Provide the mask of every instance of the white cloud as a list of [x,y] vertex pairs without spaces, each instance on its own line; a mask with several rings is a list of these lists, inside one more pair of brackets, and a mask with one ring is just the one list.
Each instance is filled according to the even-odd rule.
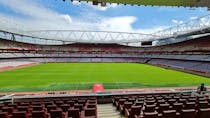
[[182,20],[171,19],[173,20],[171,21],[177,25],[184,23]]
[[194,16],[189,18],[190,20],[194,20],[198,18],[197,16]]
[[[2,13],[0,13],[0,19],[0,26],[3,25],[7,27],[16,27],[23,30],[83,30],[104,31],[129,32],[143,33],[147,33],[147,34],[161,30],[162,30],[168,27],[166,26],[155,26],[151,28],[147,29],[143,29],[139,28],[140,29],[133,28],[132,24],[136,22],[138,20],[137,17],[131,16],[109,17],[101,16],[97,14],[87,11],[79,17],[73,17],[68,14],[62,14],[49,9],[44,7],[44,6],[33,1],[25,0],[10,0],[8,1],[4,0],[0,0],[0,4],[4,4],[7,8],[12,10],[19,14],[26,16],[26,18],[19,17],[15,16],[11,16],[8,14],[6,15]],[[116,7],[115,4],[111,4],[113,5],[106,7],[108,8],[112,7]],[[1,23],[4,21],[9,21],[6,23]],[[80,3],[73,3],[76,4],[82,4]]]
[[92,3],[90,0],[88,3],[84,1],[78,2],[80,1],[73,1],[72,4],[75,5],[79,6],[84,5],[85,5],[90,8],[92,8],[96,10],[103,11],[105,11],[110,8],[115,8],[119,6],[119,5],[115,4],[117,3],[108,4],[107,2],[107,5],[102,7],[101,8],[101,4],[96,5],[92,5]]

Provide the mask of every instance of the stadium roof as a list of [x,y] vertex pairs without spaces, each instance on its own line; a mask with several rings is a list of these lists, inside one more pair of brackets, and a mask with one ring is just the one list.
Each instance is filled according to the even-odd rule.
[[[210,1],[208,0],[80,0],[83,1],[93,1],[93,4],[97,5],[98,3],[102,3],[102,6],[106,5],[106,3],[113,3],[124,4],[139,5],[143,5],[160,6],[177,6],[194,7],[210,7]],[[70,0],[73,1],[79,1],[77,0]],[[66,0],[62,0],[64,1]]]
[[[102,31],[98,31],[66,30],[34,30],[36,31],[31,30],[25,31],[20,28],[18,29],[11,29],[8,25],[4,25],[4,23],[1,23],[0,38],[8,39],[15,39],[19,38],[23,43],[27,38],[32,37],[29,43],[39,43],[41,42],[54,44],[61,43],[59,44],[80,43],[112,43],[123,44],[125,43],[134,45],[142,42],[153,41],[157,41],[163,39],[171,38],[175,39],[180,36],[196,32],[202,32],[202,30],[205,34],[205,30],[209,30],[210,28],[210,15],[206,15],[197,19],[192,20],[188,22],[166,29],[150,34],[137,33],[125,32],[118,32]],[[11,34],[11,32],[15,33],[16,34]]]
[[[50,43],[54,44],[58,43],[62,44],[78,42],[91,43],[137,43],[147,41],[152,41],[162,39],[169,37],[175,37],[184,34],[209,28],[210,24],[210,15],[206,8],[196,8],[192,10],[188,8],[158,7],[132,6],[128,6],[112,4],[105,7],[95,6],[81,2],[82,3],[77,2],[71,3],[48,0],[36,0],[32,1],[24,0],[9,0],[11,1],[0,0],[0,30],[3,31],[8,32],[8,36],[3,33],[2,36],[7,38],[7,36],[11,39],[16,38],[19,36],[22,41],[33,43],[42,43],[46,44]],[[23,39],[21,39],[23,36],[27,36]],[[11,33],[15,34],[14,38]]]

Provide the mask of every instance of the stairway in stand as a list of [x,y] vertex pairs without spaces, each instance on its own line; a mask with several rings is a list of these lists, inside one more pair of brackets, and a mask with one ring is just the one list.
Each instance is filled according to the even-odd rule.
[[116,110],[116,106],[115,108],[112,104],[99,104],[97,105],[98,113],[98,118],[125,118],[125,117],[121,115],[119,111]]

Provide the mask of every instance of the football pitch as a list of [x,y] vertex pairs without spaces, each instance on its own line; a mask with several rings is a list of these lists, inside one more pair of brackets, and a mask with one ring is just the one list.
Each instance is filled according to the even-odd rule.
[[100,83],[104,84],[105,89],[120,89],[131,88],[166,87],[176,87],[193,86],[197,86],[201,83],[205,83],[206,85],[210,85],[210,78],[207,78],[190,74],[162,68],[149,65],[132,63],[45,63],[47,64],[42,64],[34,66],[18,69],[2,72],[0,74],[0,92],[19,91],[34,91],[69,90],[80,90],[91,89],[94,83]]

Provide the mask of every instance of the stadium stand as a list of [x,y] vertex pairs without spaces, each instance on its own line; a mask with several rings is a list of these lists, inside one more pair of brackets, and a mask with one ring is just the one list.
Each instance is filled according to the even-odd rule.
[[209,110],[210,102],[209,95],[196,95],[189,92],[173,92],[167,93],[161,92],[163,93],[146,93],[136,94],[132,93],[128,94],[112,94],[90,95],[84,95],[72,96],[67,94],[58,96],[53,95],[49,96],[42,96],[36,97],[30,96],[13,98],[13,99],[6,101],[0,103],[0,117],[3,118],[71,118],[95,118],[99,117],[101,118],[110,117],[114,118],[118,117],[135,118],[186,118],[210,118],[210,108]]
[[50,62],[128,62],[145,63],[162,66],[185,70],[192,72],[196,74],[203,74],[208,77],[210,72],[209,63],[210,59],[209,56],[210,44],[209,40],[210,36],[205,36],[200,38],[190,40],[177,43],[160,46],[146,47],[135,47],[125,46],[117,44],[87,44],[79,43],[63,45],[40,45],[30,44],[12,41],[1,39],[0,42],[0,61],[4,61],[10,59],[8,63],[12,60],[18,63],[21,61],[30,62],[37,62],[41,63]]
[[0,104],[0,117],[3,118],[52,118],[68,118],[72,117],[73,118],[96,118],[97,116],[97,101],[95,97],[72,97],[70,98],[66,97],[56,98],[51,97],[47,98],[42,98],[28,99],[24,99],[18,100],[14,102],[4,102]]

